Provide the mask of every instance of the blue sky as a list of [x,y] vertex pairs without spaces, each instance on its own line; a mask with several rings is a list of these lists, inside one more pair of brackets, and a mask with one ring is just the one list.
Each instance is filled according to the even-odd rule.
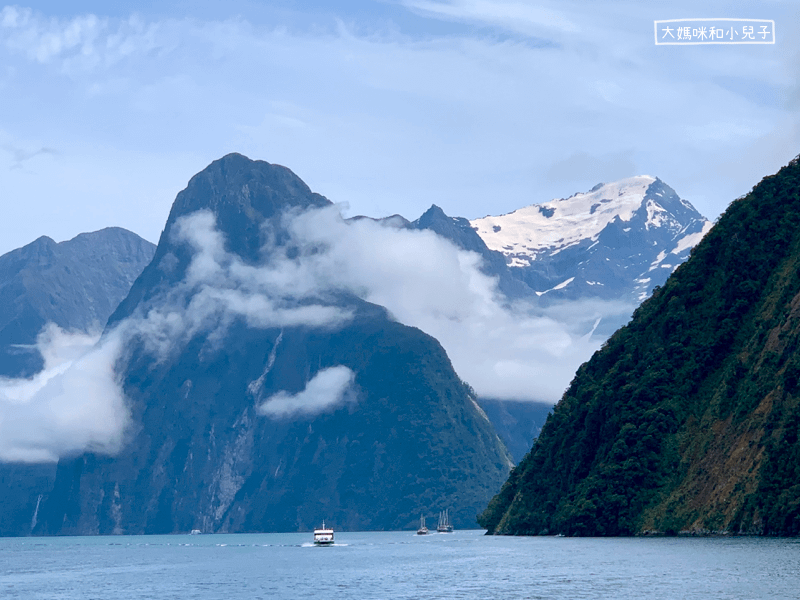
[[[0,254],[47,234],[58,241],[107,226],[124,226],[156,242],[174,198],[193,174],[232,150],[291,168],[317,192],[348,206],[348,214],[418,216],[433,202],[450,214],[476,218],[587,190],[596,183],[641,174],[657,175],[712,220],[734,199],[800,153],[800,9],[795,1],[730,2],[541,2],[469,0],[401,0],[337,2],[237,2],[34,2],[0,8]],[[654,46],[653,20],[714,17],[775,19],[777,44],[770,46]]]

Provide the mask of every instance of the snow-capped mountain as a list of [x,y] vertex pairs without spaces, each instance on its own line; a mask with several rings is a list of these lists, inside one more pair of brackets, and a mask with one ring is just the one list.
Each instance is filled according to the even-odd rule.
[[711,223],[658,178],[644,175],[605,184],[599,184],[587,192],[541,204],[534,204],[501,216],[488,216],[470,222],[489,249],[501,252],[515,276],[523,281],[543,299],[600,298],[639,302],[648,296],[656,285],[661,285],[678,265],[687,259],[691,249],[711,227]]

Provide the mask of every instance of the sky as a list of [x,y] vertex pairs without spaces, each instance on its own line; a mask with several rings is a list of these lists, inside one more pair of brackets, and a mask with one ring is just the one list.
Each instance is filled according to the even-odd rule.
[[[735,199],[800,153],[800,7],[795,0],[748,2],[638,2],[438,0],[220,2],[171,0],[109,3],[89,0],[0,5],[0,255],[44,235],[59,241],[108,226],[122,226],[156,243],[175,197],[194,174],[231,151],[291,168],[315,191],[342,205],[346,215],[386,216],[397,213],[414,220],[434,202],[451,215],[478,218],[585,191],[596,184],[641,174],[657,175],[712,221]],[[701,17],[774,19],[775,45],[655,46],[653,20]]]

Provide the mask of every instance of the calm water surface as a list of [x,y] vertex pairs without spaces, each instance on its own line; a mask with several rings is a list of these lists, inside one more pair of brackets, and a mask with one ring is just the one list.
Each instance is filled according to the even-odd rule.
[[478,599],[495,598],[723,599],[800,598],[800,540],[739,538],[645,538],[601,539],[485,537],[482,531],[461,531],[419,537],[410,532],[337,533],[337,546],[316,548],[310,544],[311,534],[282,534],[88,537],[82,538],[0,538],[0,598],[49,599],[179,599],[302,598],[322,595],[339,599],[438,598]]

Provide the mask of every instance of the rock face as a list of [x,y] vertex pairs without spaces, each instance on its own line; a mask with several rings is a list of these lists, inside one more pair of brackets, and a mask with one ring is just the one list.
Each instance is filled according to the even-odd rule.
[[[55,489],[41,509],[36,532],[53,534],[138,533],[309,530],[323,520],[338,529],[393,529],[414,527],[421,512],[431,514],[448,507],[457,527],[473,526],[475,516],[505,479],[511,464],[508,454],[467,385],[459,380],[439,342],[422,332],[390,320],[385,310],[344,292],[298,297],[269,297],[271,286],[265,284],[260,295],[245,298],[266,303],[245,314],[216,311],[160,355],[148,348],[143,326],[133,338],[120,366],[135,425],[124,449],[116,458],[88,454],[60,462]],[[314,193],[289,169],[233,154],[212,163],[178,195],[153,259],[109,321],[109,328],[152,322],[154,313],[182,319],[206,300],[232,297],[243,291],[197,258],[203,250],[180,241],[181,218],[199,212],[215,222],[221,246],[212,253],[234,273],[260,273],[279,259],[298,265],[315,253],[313,248],[296,247],[283,219],[288,212],[328,206],[328,200]],[[323,314],[344,313],[348,318],[332,323],[269,321],[286,314]],[[211,273],[201,286],[186,282],[203,269]],[[318,404],[337,385],[337,402]]]
[[42,368],[42,358],[33,347],[42,328],[49,321],[64,329],[85,332],[101,329],[119,303],[128,293],[132,284],[152,258],[156,246],[131,232],[120,228],[108,228],[95,232],[81,234],[71,240],[58,243],[47,237],[42,237],[24,247],[0,256],[0,376],[11,377],[29,376]]
[[613,335],[601,351],[581,367],[532,448],[478,521],[493,534],[626,535],[645,532],[676,533],[731,532],[798,536],[800,529],[800,355],[800,156],[774,176],[767,177],[745,197],[735,201],[669,280],[638,308],[630,324]]
[[[156,246],[131,232],[120,228],[109,228],[82,234],[69,241],[58,243],[47,237],[42,237],[24,247],[0,256],[0,377],[27,377],[43,369],[43,359],[34,344],[45,323],[53,322],[66,330],[84,332],[101,329],[112,312],[129,291],[132,284],[152,258]],[[56,464],[0,464],[0,536],[28,534],[38,519],[37,508],[52,489],[56,472]]]
[[641,302],[687,258],[691,249],[711,226],[709,222],[661,180],[648,176],[639,176],[607,184],[599,184],[587,193],[576,194],[568,198],[532,205],[502,216],[488,216],[470,222],[489,248],[504,255],[514,277],[528,285],[543,301],[554,302],[572,299],[591,298]]

